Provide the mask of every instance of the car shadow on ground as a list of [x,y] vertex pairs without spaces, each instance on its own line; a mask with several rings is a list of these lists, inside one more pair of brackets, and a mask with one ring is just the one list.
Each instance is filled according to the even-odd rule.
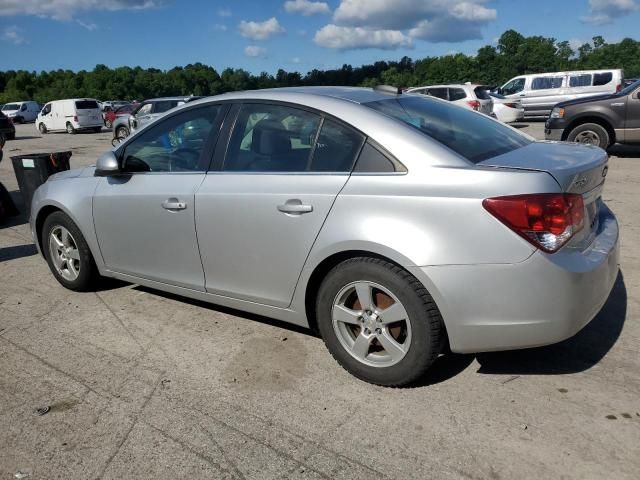
[[618,157],[627,158],[625,157],[634,158],[640,157],[640,145],[622,144],[615,144],[606,151],[611,155]]
[[[39,139],[43,137],[41,136],[17,136],[13,139],[9,141],[14,142],[12,141],[28,140]],[[7,146],[10,146],[8,143]]]
[[[550,346],[514,351],[474,354],[465,354],[445,353],[439,357],[425,375],[412,385],[411,388],[424,387],[444,382],[453,378],[465,370],[476,360],[481,365],[477,372],[481,374],[508,375],[553,375],[578,373],[589,369],[598,363],[615,344],[622,331],[627,311],[627,292],[622,273],[620,271],[608,300],[599,313],[586,327],[573,337],[562,342]],[[314,337],[320,338],[316,333],[309,329],[266,317],[179,296],[137,285],[135,289],[150,294],[186,303],[210,310],[236,316]]]
[[37,250],[35,244],[26,244],[1,248],[0,249],[0,263],[11,260],[32,256],[37,254]]

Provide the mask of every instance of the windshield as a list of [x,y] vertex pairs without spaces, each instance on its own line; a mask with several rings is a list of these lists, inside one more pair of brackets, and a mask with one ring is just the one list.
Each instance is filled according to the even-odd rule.
[[624,88],[620,93],[621,96],[627,95],[633,92],[636,88],[640,87],[640,80],[637,81]]
[[4,111],[10,111],[17,110],[21,107],[20,106],[19,104],[7,104],[1,109]]
[[481,114],[447,103],[425,97],[407,95],[401,97],[366,103],[364,105],[394,118],[398,119],[415,128],[472,162],[476,163],[514,150],[530,144],[532,141],[526,136]]

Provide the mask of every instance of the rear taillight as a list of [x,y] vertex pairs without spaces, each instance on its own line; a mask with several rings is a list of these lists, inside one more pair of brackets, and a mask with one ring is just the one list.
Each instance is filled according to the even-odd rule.
[[548,253],[554,253],[570,240],[573,236],[583,228],[584,222],[584,203],[581,195],[571,194],[532,194],[498,197],[483,200],[483,207],[513,231],[537,247]]
[[622,84],[618,84],[616,88],[616,93],[619,93],[622,89],[623,85],[622,87]]
[[480,108],[481,103],[477,100],[469,100],[471,101],[467,101],[467,103],[473,110],[478,111]]
[[519,106],[515,103],[504,103],[503,105],[507,106],[506,107],[512,108],[516,108]]
[[77,116],[73,116],[73,120],[74,122],[78,122],[78,116],[76,115]]

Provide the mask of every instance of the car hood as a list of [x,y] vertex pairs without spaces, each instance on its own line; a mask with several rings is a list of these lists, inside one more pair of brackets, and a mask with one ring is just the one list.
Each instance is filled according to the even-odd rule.
[[532,143],[526,146],[484,161],[476,165],[485,166],[547,172],[552,175],[565,192],[582,194],[603,183],[608,170],[607,166],[608,156],[606,152],[598,147],[576,143],[554,142],[541,142]]
[[83,178],[90,177],[94,176],[95,166],[87,167],[69,170],[57,173],[49,177],[47,181],[57,181],[74,178]]
[[602,101],[610,100],[614,99],[619,98],[619,94],[607,94],[605,95],[600,95],[569,100],[559,103],[555,106],[560,108],[565,107],[595,102]]

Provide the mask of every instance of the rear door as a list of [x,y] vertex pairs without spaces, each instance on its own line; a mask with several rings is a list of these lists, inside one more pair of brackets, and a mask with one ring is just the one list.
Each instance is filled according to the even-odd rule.
[[625,127],[625,143],[640,143],[640,88],[637,88],[635,92],[627,96],[626,118]]
[[568,80],[568,84],[565,90],[565,94],[564,99],[569,100],[594,95],[594,91],[592,85],[593,79],[593,75],[589,73],[574,73],[569,75]]
[[75,110],[75,114],[77,117],[77,121],[80,127],[102,126],[102,118],[100,109],[96,101],[91,99],[85,99],[83,100],[77,100],[74,102]]
[[220,142],[216,151],[215,170],[208,173],[196,196],[196,225],[206,280],[206,290],[211,293],[283,308],[290,304],[299,275],[310,250],[338,194],[347,181],[354,162],[364,142],[364,137],[351,128],[313,112],[276,103],[245,103],[238,107],[237,119],[229,138],[228,147]]

